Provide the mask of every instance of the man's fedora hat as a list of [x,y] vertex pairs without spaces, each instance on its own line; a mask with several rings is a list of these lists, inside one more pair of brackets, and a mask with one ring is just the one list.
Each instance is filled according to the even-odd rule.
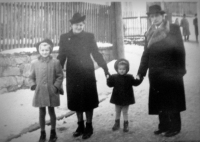
[[153,5],[149,7],[149,11],[147,13],[148,17],[150,14],[156,14],[157,13],[164,14],[166,12],[160,9],[162,8],[158,5]]
[[71,23],[72,24],[78,23],[84,21],[86,17],[86,15],[81,15],[81,14],[77,12],[77,13],[74,14],[72,18],[72,19],[69,20]]

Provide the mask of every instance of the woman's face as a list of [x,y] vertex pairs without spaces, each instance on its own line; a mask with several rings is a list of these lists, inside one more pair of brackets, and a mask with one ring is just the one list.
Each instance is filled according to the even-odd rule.
[[50,45],[48,43],[44,42],[40,44],[39,47],[39,52],[42,57],[48,57],[50,54]]
[[158,25],[161,24],[162,20],[163,22],[164,16],[158,13],[154,13],[156,14],[150,14],[150,16],[149,16],[152,24],[154,25]]
[[83,22],[79,22],[81,23],[76,23],[72,24],[72,30],[74,34],[77,34],[82,32],[85,26],[85,23]]

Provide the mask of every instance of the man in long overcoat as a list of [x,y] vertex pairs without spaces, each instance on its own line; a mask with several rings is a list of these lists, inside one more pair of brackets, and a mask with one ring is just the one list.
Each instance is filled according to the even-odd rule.
[[180,25],[182,28],[182,33],[184,37],[185,42],[187,40],[189,40],[190,32],[189,27],[189,23],[187,19],[186,20],[186,15],[184,14],[182,19],[181,20]]
[[[97,45],[93,34],[84,31],[85,22],[84,21],[86,17],[85,15],[83,16],[79,13],[75,13],[70,21],[72,29],[67,33],[61,35],[59,45],[59,53],[58,57],[63,68],[67,58],[66,74],[67,86],[67,90],[68,108],[73,111],[76,111],[77,116],[78,120],[78,127],[73,136],[76,137],[82,135],[82,138],[85,139],[89,138],[93,132],[92,123],[93,109],[97,107],[99,103],[97,91],[93,60],[92,61],[91,55],[96,62],[97,62],[99,66],[103,68],[105,75],[109,74],[106,62],[104,61],[103,56],[99,53]],[[86,114],[86,127],[85,129],[83,117],[83,112],[87,113]]]
[[195,14],[195,19],[194,17],[193,22],[195,33],[197,43],[198,41],[198,34],[199,36],[198,27],[198,23],[197,14]]
[[146,41],[137,77],[139,79],[143,78],[149,69],[149,81],[150,85],[149,94],[149,115],[159,115],[159,120],[158,131],[155,131],[154,134],[160,134],[164,132],[166,137],[173,136],[179,133],[181,129],[181,121],[180,112],[186,110],[185,96],[184,89],[183,77],[186,72],[185,65],[185,51],[181,34],[180,29],[177,25],[173,24],[169,24],[169,22],[164,20],[164,11],[162,11],[159,5],[154,5],[149,7],[149,12],[147,13],[152,23],[152,25],[146,33],[145,36]]

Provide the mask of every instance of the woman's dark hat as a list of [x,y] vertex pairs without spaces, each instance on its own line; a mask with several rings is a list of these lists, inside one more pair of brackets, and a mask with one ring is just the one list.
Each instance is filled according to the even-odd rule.
[[53,50],[53,47],[54,45],[52,41],[49,39],[47,38],[39,42],[34,45],[36,47],[37,51],[38,52],[39,52],[39,48],[40,44],[45,42],[49,44],[50,46],[50,54]]
[[160,9],[162,8],[158,5],[153,5],[149,7],[149,11],[147,13],[148,17],[150,14],[156,14],[157,13],[164,14],[166,12]]
[[120,62],[124,62],[122,63],[126,64],[126,73],[128,73],[129,69],[129,61],[125,59],[122,58],[122,59],[117,60],[114,65],[115,70],[118,72],[118,66]]
[[86,15],[81,15],[81,14],[77,12],[77,13],[74,14],[72,18],[72,19],[69,20],[71,23],[72,24],[78,23],[84,21],[86,17]]

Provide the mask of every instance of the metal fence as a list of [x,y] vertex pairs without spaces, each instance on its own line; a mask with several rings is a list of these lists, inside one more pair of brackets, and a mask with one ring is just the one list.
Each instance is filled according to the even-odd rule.
[[148,22],[147,20],[146,11],[134,11],[132,7],[133,3],[131,2],[126,2],[123,6],[123,20],[124,36],[125,38],[130,37],[128,38],[138,36],[143,36],[144,34],[147,30],[147,22]]
[[56,46],[58,44],[60,35],[70,30],[70,25],[69,21],[75,12],[79,12],[86,15],[86,25],[85,29],[86,31],[94,33],[97,41],[102,42],[106,42],[111,43],[110,18],[110,7],[105,5],[101,5],[93,4],[82,2],[9,2],[2,2],[0,5],[0,51],[10,49],[22,47],[33,47],[34,44],[44,38],[48,38],[52,39]]

